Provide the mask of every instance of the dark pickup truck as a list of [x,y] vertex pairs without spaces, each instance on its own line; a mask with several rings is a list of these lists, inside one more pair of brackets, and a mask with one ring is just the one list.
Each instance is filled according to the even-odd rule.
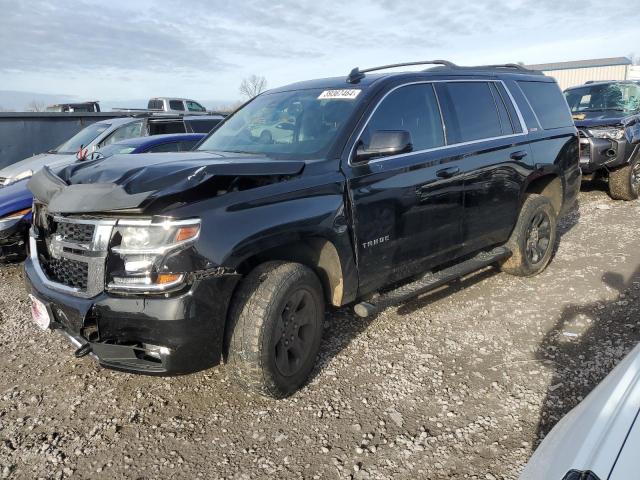
[[580,144],[581,148],[580,163],[585,179],[603,178],[607,180],[611,198],[619,200],[633,200],[638,198],[640,191],[640,148],[629,136],[629,127],[640,122],[640,84],[633,81],[609,81],[605,82],[592,82],[565,90],[565,95],[581,137]]
[[58,171],[42,169],[28,183],[35,196],[29,260],[24,264],[34,320],[40,327],[60,330],[77,346],[76,356],[92,355],[105,367],[133,372],[161,375],[188,373],[226,362],[231,375],[250,390],[272,397],[285,397],[303,385],[314,365],[323,332],[326,306],[353,305],[358,315],[366,316],[494,264],[513,275],[532,276],[544,270],[554,253],[557,218],[573,206],[582,180],[578,162],[578,135],[564,97],[554,80],[516,65],[461,67],[446,61],[432,61],[436,66],[420,72],[372,73],[389,67],[352,71],[348,76],[297,83],[261,94],[224,121],[190,153],[158,154],[138,159],[129,155],[71,165]]

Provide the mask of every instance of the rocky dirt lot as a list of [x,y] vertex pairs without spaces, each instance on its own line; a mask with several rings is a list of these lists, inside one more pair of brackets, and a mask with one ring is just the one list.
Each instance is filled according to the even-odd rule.
[[580,207],[561,222],[562,237],[555,260],[541,276],[529,279],[515,278],[490,269],[449,287],[368,320],[357,318],[346,308],[328,315],[320,362],[309,385],[290,399],[278,402],[250,396],[228,381],[223,367],[186,377],[168,378],[142,377],[100,369],[90,358],[74,359],[72,347],[58,334],[41,332],[32,324],[19,266],[0,266],[0,478],[328,478],[515,479],[542,436],[616,365],[639,340],[640,256],[637,239],[640,226],[640,202],[612,202],[602,190],[592,187],[582,194]]

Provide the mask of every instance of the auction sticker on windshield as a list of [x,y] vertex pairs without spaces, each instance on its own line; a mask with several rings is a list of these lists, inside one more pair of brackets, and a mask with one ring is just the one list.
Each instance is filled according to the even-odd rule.
[[43,330],[45,330],[49,327],[50,323],[50,317],[45,304],[32,295],[28,295],[31,301],[31,309],[32,317],[37,326]]
[[329,99],[347,99],[351,100],[356,98],[361,91],[360,89],[338,89],[334,90],[325,90],[318,96],[318,100]]

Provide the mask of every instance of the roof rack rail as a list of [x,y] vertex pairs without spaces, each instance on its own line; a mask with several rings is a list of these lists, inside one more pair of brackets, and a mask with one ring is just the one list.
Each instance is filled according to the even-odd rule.
[[483,65],[471,68],[478,68],[497,69],[501,68],[516,69],[520,71],[529,72],[536,72],[533,70],[531,70],[522,65],[514,63],[507,63],[505,64],[499,64]]
[[457,65],[451,62],[444,60],[432,60],[428,61],[423,61],[403,63],[393,64],[370,68],[361,70],[357,67],[353,68],[347,78],[347,83],[357,83],[364,78],[366,73],[386,69],[399,67],[431,64],[442,65],[452,68],[457,68]]

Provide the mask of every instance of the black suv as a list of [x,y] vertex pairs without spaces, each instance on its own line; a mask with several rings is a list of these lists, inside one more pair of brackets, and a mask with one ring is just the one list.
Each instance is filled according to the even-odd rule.
[[129,155],[72,165],[56,172],[44,168],[29,181],[35,197],[30,259],[24,264],[35,320],[43,328],[60,329],[78,348],[77,357],[92,354],[104,367],[149,374],[180,374],[227,362],[231,374],[251,390],[273,397],[284,397],[301,387],[313,367],[321,339],[326,305],[337,307],[353,304],[358,315],[369,315],[494,263],[513,275],[532,276],[544,270],[554,251],[557,218],[573,205],[579,190],[578,135],[562,93],[554,80],[516,65],[461,67],[445,61],[433,61],[437,66],[421,72],[371,74],[372,70],[354,69],[348,76],[297,83],[261,94],[227,119],[193,151],[134,159]]
[[580,144],[581,148],[580,163],[586,179],[607,178],[611,197],[620,200],[632,200],[637,199],[640,191],[640,146],[631,142],[625,132],[625,126],[637,121],[640,116],[640,84],[632,81],[608,81],[606,82],[592,82],[565,90],[565,95],[581,137]]

